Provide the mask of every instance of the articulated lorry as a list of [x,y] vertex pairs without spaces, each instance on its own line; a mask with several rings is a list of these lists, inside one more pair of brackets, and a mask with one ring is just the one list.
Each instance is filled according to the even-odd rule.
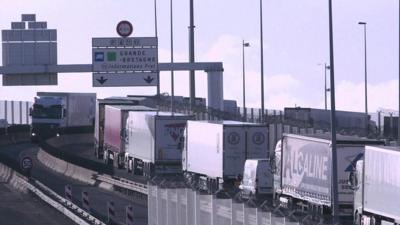
[[51,92],[38,92],[34,100],[34,104],[30,110],[30,114],[32,118],[31,133],[31,137],[32,141],[39,141],[58,135],[63,128],[75,128],[92,127],[94,124],[96,93],[73,93]]
[[96,106],[95,122],[94,141],[94,154],[100,159],[101,159],[105,156],[103,156],[104,150],[104,135],[105,113],[105,106],[108,105],[139,105],[140,103],[140,99],[128,97],[108,97],[110,98],[101,99],[97,99]]
[[[332,212],[332,152],[330,135],[309,135],[305,136],[290,134],[284,134],[281,140],[277,144],[273,160],[275,161],[274,178],[275,199],[279,200],[280,204],[285,205],[289,208],[294,209],[304,208],[315,214],[326,215],[328,221]],[[354,194],[348,182],[349,174],[355,170],[356,161],[363,158],[365,145],[383,145],[384,143],[380,141],[368,139],[363,139],[354,137],[337,135],[337,169],[338,179],[337,183],[338,189],[339,211],[339,215],[348,218],[352,216],[353,210]]]
[[132,172],[136,175],[151,177],[162,175],[175,174],[182,174],[182,153],[184,142],[184,130],[188,120],[194,119],[195,116],[176,113],[164,112],[145,112],[131,111],[128,116],[126,127],[127,138],[125,144],[125,162],[127,166],[128,172]]
[[185,173],[185,178],[187,182],[197,185],[201,189],[205,191],[212,192],[225,189],[226,190],[235,189],[240,183],[243,177],[244,165],[246,159],[252,159],[269,158],[269,153],[267,147],[267,126],[260,124],[239,122],[233,121],[188,121],[185,139],[186,143],[182,158],[183,169]]
[[354,222],[358,225],[370,225],[387,224],[396,225],[400,224],[400,147],[382,147],[366,146],[364,160],[360,160],[357,162],[356,171],[350,175],[350,179],[353,189],[355,189],[354,202]]
[[104,142],[103,153],[104,159],[106,164],[113,165],[121,169],[125,168],[124,160],[126,148],[126,142],[128,142],[128,137],[126,127],[128,116],[130,111],[155,111],[155,109],[143,106],[119,105],[105,105],[104,138]]

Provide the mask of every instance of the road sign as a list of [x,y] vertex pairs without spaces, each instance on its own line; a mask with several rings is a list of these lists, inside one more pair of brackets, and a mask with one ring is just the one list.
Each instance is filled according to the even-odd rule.
[[133,38],[92,38],[92,56],[93,86],[95,87],[112,87],[135,86],[158,86],[158,42],[156,37],[137,37]]
[[121,21],[117,24],[117,28],[116,29],[118,34],[122,37],[127,37],[131,35],[133,31],[133,27],[131,23],[128,21]]
[[106,48],[108,49],[100,48],[93,48],[93,72],[107,72],[114,71],[112,72],[123,71],[153,71],[157,70],[158,59],[157,58],[157,49],[153,48],[112,48],[114,49]]
[[118,38],[93,38],[92,41],[92,47],[114,47],[112,48],[121,47],[137,47],[141,48],[150,47],[156,48],[158,44],[158,41],[156,37],[132,37],[122,38],[116,37]]
[[113,87],[134,86],[154,86],[158,84],[157,73],[154,73],[151,72],[147,73],[94,73],[93,76],[93,87]]
[[21,168],[24,170],[28,170],[32,169],[33,165],[32,159],[29,157],[24,157],[21,161]]

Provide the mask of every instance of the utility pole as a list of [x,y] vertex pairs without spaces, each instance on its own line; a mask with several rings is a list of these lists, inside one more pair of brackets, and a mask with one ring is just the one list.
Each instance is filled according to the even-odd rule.
[[[157,0],[154,0],[154,17],[155,33],[155,37],[158,37],[158,33],[157,20]],[[161,97],[160,96],[160,81],[159,70],[157,70],[157,78],[158,82],[157,87],[157,98]]]
[[264,123],[264,115],[265,111],[264,102],[264,66],[263,47],[263,9],[262,0],[260,0],[260,48],[261,54],[260,58],[261,62],[261,123]]
[[[190,17],[189,36],[189,61],[190,63],[194,63],[195,59],[195,55],[194,50],[195,52],[194,45],[194,27],[195,29],[194,22],[194,5],[193,0],[190,0]],[[190,70],[190,108],[191,110],[194,108],[195,104],[195,72],[194,70]]]
[[[170,45],[171,51],[171,63],[175,62],[174,61],[174,49],[173,32],[173,0],[170,0],[170,37],[171,41]],[[171,112],[173,113],[175,112],[174,97],[174,71],[172,68],[171,73]]]
[[363,26],[364,30],[364,69],[365,75],[364,73],[365,79],[365,88],[364,86],[365,92],[365,119],[367,131],[366,130],[366,135],[370,134],[369,133],[369,129],[368,110],[368,101],[367,82],[367,42],[366,27],[367,23],[365,22],[359,22],[358,24]]
[[[398,140],[397,142],[399,146],[400,144],[400,46],[399,48],[399,104],[398,108],[399,112],[398,117]],[[400,45],[400,1],[399,3],[399,47]]]
[[337,225],[339,221],[338,220],[338,186],[337,163],[337,159],[336,136],[336,123],[335,100],[335,92],[334,69],[334,54],[333,37],[332,4],[332,0],[329,0],[329,34],[330,56],[330,82],[331,106],[331,137],[332,159],[332,190],[331,195],[332,193],[331,199],[332,205],[333,225]]
[[242,59],[243,79],[242,86],[243,84],[243,105],[244,121],[247,122],[247,112],[246,103],[245,86],[245,47],[250,47],[250,45],[247,41],[246,43],[243,39],[242,44]]

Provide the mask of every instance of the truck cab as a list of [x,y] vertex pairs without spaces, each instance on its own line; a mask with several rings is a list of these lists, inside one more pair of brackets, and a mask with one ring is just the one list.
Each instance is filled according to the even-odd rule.
[[360,213],[362,212],[362,192],[363,174],[363,165],[364,161],[363,160],[359,160],[356,164],[356,169],[355,171],[350,173],[349,180],[350,186],[354,191],[354,220],[355,224],[361,224],[361,217]]
[[30,110],[30,114],[32,118],[31,133],[31,140],[35,142],[58,134],[58,129],[63,123],[63,118],[65,118],[66,111],[65,104],[66,104],[65,99],[61,97],[42,96],[40,97],[36,97],[33,105]]

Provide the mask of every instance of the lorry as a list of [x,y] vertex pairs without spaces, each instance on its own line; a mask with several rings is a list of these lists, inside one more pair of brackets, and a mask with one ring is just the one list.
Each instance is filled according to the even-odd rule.
[[371,225],[382,224],[400,224],[400,175],[399,171],[400,167],[400,147],[366,146],[365,151],[365,156],[363,160],[359,160],[356,165],[356,170],[350,177],[350,183],[355,191],[354,198],[354,224],[360,225],[365,224]]
[[104,148],[103,149],[104,142],[104,132],[105,110],[105,106],[108,105],[138,105],[142,102],[138,99],[133,97],[108,97],[110,98],[101,99],[97,99],[96,104],[95,124],[94,139],[94,154],[100,159],[101,159],[105,156],[103,156]]
[[232,121],[188,121],[185,137],[186,143],[182,158],[183,169],[185,172],[185,178],[187,182],[197,186],[201,190],[212,192],[222,190],[235,189],[232,187],[238,187],[243,176],[244,163],[246,159],[268,158],[269,154],[267,147],[267,127],[261,124]]
[[30,110],[30,114],[32,118],[31,131],[31,140],[35,142],[59,135],[61,130],[67,128],[75,128],[92,127],[94,124],[96,93],[76,93],[54,92],[38,92],[34,100],[34,103]]
[[[326,134],[299,135],[291,134],[284,134],[276,146],[275,153],[272,157],[274,168],[274,185],[275,199],[281,204],[291,209],[297,209],[301,207],[306,212],[315,213],[330,221],[332,210],[332,152],[330,135]],[[337,135],[337,169],[338,203],[339,215],[347,219],[352,217],[354,196],[353,192],[348,183],[349,174],[355,169],[355,165],[358,160],[363,158],[365,145],[383,145],[383,141],[347,136]]]
[[105,163],[109,165],[113,165],[120,169],[124,169],[125,143],[127,142],[126,125],[127,119],[130,111],[155,111],[156,109],[151,108],[143,106],[119,105],[106,105],[104,115],[105,119],[104,124],[104,150],[103,155]]
[[247,199],[263,199],[267,197],[271,197],[273,193],[273,175],[271,166],[270,159],[264,158],[266,159],[247,159],[245,162],[243,177],[242,183],[239,187],[241,190],[241,194],[242,198]]
[[164,112],[146,112],[130,111],[127,120],[126,129],[127,137],[125,145],[125,161],[127,165],[128,172],[132,172],[136,175],[150,177],[182,173],[182,151],[184,142],[183,137],[184,130],[188,120],[194,119],[195,116],[176,113]]

